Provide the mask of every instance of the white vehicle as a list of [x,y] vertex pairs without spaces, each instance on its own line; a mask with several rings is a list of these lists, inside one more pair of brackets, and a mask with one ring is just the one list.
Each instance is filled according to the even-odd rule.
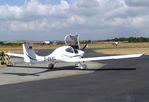
[[107,60],[112,59],[117,59],[132,58],[139,57],[143,55],[144,54],[135,54],[127,55],[111,56],[95,57],[87,58],[83,58],[84,54],[84,50],[83,52],[84,48],[85,50],[86,44],[82,49],[71,46],[63,46],[56,49],[50,54],[46,56],[41,56],[37,55],[33,49],[32,48],[32,44],[30,43],[24,43],[23,46],[23,54],[7,53],[9,56],[12,56],[24,58],[24,62],[32,64],[32,63],[41,62],[46,62],[44,61],[51,63],[48,66],[49,69],[53,69],[54,68],[54,64],[56,64],[58,62],[75,62],[77,66],[81,69],[86,69],[87,67],[87,65],[83,63],[85,62],[88,61]]

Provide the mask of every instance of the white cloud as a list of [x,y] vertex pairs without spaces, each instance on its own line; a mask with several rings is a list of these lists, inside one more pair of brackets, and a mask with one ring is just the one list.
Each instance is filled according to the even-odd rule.
[[[39,36],[41,35],[35,33],[38,32],[42,32],[48,34],[52,34],[48,36],[61,34],[64,36],[65,34],[73,32],[74,33],[78,33],[84,37],[88,38],[97,39],[101,37],[102,38],[117,36],[127,36],[128,34],[125,33],[132,33],[130,34],[136,33],[137,30],[139,33],[143,33],[145,37],[149,33],[148,29],[149,23],[148,17],[149,17],[149,6],[145,6],[149,3],[145,0],[140,1],[138,0],[131,0],[133,1],[125,0],[71,0],[71,2],[67,2],[70,0],[60,0],[60,3],[56,4],[52,4],[48,1],[44,2],[43,0],[31,0],[29,1],[23,5],[18,6],[8,5],[0,5],[0,34],[5,37],[5,33],[9,34],[11,36],[16,36],[16,39],[21,39],[18,36],[18,32],[26,32],[32,34],[32,36]],[[92,36],[93,32],[97,36],[95,37]],[[123,35],[118,35],[118,33],[120,33]],[[13,35],[11,35],[11,32],[13,32]],[[45,39],[44,35],[42,39]]]

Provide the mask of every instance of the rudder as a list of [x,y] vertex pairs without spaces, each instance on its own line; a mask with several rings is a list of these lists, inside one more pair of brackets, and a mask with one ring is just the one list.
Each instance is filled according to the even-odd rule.
[[37,62],[37,58],[35,57],[37,57],[35,52],[32,48],[32,44],[30,43],[25,43],[22,45],[23,47],[24,61],[27,63],[33,63]]

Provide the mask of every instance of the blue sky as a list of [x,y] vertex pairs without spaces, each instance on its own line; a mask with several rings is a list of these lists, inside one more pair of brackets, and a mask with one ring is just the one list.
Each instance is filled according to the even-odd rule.
[[0,3],[0,5],[6,5],[4,4],[15,5],[23,5],[24,4],[24,0],[1,0]]
[[129,36],[138,37],[142,36],[145,37],[149,37],[149,29],[148,31],[149,25],[149,0],[27,0],[26,5],[24,0],[0,0],[0,40],[12,41],[17,40],[62,40],[66,34],[79,34],[81,37],[81,39],[89,39],[93,40],[104,39],[109,39],[117,37],[131,37]]

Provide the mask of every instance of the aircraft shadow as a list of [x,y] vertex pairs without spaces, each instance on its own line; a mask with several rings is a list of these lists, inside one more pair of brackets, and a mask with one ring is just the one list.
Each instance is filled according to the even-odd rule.
[[98,68],[94,69],[88,69],[82,70],[78,68],[77,68],[74,66],[69,66],[65,67],[61,67],[52,69],[51,71],[55,71],[64,70],[73,70],[86,71],[106,71],[119,70],[123,70],[121,71],[126,70],[136,70],[136,68],[103,68],[105,69],[101,68],[97,69]]
[[[40,69],[47,69],[47,71],[54,71],[67,70],[82,70],[78,68],[77,68],[74,66],[68,66],[60,67],[56,67],[53,69],[48,69],[48,67],[44,67],[34,66],[8,66],[10,67],[14,67],[23,68],[27,68]],[[81,71],[105,71],[118,70],[136,70],[136,68],[124,68],[120,67],[122,68],[102,68],[90,69],[86,69]]]
[[46,70],[34,73],[20,73],[22,72],[18,73],[2,73],[4,74],[8,74],[22,76],[40,76],[40,74],[53,71],[69,70],[73,70],[86,71],[125,71],[126,70],[127,71],[132,70],[136,70],[136,68],[106,68],[94,69],[90,69],[82,70],[78,68],[77,68],[74,66],[69,66],[61,67],[57,67],[53,69],[48,69],[47,67],[43,67],[31,66],[16,66],[14,67],[23,68],[33,68],[38,69],[38,68],[42,69],[46,69]]
[[121,71],[128,70],[136,70],[136,68],[104,68],[106,69],[102,68],[104,69],[98,69],[95,71],[108,71],[117,70]]
[[49,69],[47,67],[43,67],[35,66],[19,66],[21,65],[13,66],[9,65],[6,67],[10,67],[21,68],[27,68],[40,69]]
[[34,73],[2,73],[5,74],[13,75],[24,76],[40,76],[40,74],[44,73],[49,72],[48,68],[47,70]]

